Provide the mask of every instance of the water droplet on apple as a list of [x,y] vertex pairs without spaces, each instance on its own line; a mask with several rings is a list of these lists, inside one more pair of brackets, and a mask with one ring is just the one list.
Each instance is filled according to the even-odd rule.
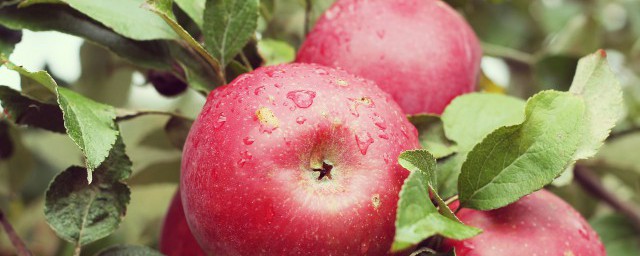
[[390,158],[388,154],[386,153],[384,153],[383,156],[383,158],[386,164],[389,164],[390,160]]
[[217,118],[216,120],[213,124],[214,129],[217,129],[221,127],[226,121],[226,115],[225,117],[224,113],[220,113]]
[[383,39],[385,36],[386,31],[382,30],[378,30],[377,32],[376,30],[376,33],[379,39]]
[[312,91],[302,90],[298,90],[296,91],[291,91],[287,93],[287,98],[292,100],[297,107],[303,108],[307,108],[311,106],[316,95],[316,93]]
[[321,75],[328,75],[328,71],[325,70],[321,68],[318,68],[314,70],[315,73]]
[[336,5],[336,6],[333,7],[327,10],[325,14],[325,18],[328,20],[330,20],[336,17],[341,11],[341,7]]
[[251,160],[252,159],[252,155],[247,151],[243,151],[240,153],[241,157],[239,161],[238,160],[238,165],[241,167],[243,167],[245,163]]
[[243,143],[246,145],[250,145],[254,143],[255,139],[253,137],[249,136],[248,136],[243,139]]
[[589,235],[586,227],[582,224],[580,224],[580,229],[579,227],[578,233],[584,238],[588,240],[590,240],[590,236]]
[[407,138],[409,138],[409,136],[405,126],[403,126],[405,125],[401,126],[401,131],[403,135]]
[[280,88],[283,86],[279,83],[275,83],[274,85],[276,88]]
[[366,254],[369,248],[369,244],[367,242],[363,242],[361,245],[361,252],[364,256]]
[[383,139],[388,140],[389,138],[389,137],[386,133],[382,133],[377,136]]
[[296,123],[300,124],[304,124],[307,119],[301,116],[300,116],[296,118]]
[[374,124],[382,130],[385,130],[387,128],[386,124],[385,124],[383,119],[376,113],[374,113],[373,118]]
[[362,155],[366,155],[368,148],[374,141],[373,139],[369,133],[364,131],[359,133],[355,136],[358,147],[359,148]]
[[351,114],[355,116],[355,117],[359,117],[359,110],[358,110],[360,106],[365,106],[363,107],[370,108],[374,106],[374,105],[373,101],[368,97],[364,96],[366,97],[355,98],[357,99],[349,98],[350,102],[349,105]]
[[265,89],[265,87],[264,86],[261,86],[257,87],[254,91],[254,93],[256,96],[262,93]]

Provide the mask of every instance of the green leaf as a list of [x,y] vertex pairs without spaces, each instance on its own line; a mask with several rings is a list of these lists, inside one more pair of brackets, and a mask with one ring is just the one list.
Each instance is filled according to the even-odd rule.
[[64,125],[62,112],[57,105],[47,104],[37,101],[10,88],[5,86],[0,86],[0,103],[4,109],[6,118],[17,124],[30,126],[44,129],[60,133],[66,133]]
[[130,159],[126,154],[126,148],[121,136],[118,136],[114,145],[112,149],[110,150],[109,155],[105,161],[100,165],[96,171],[101,176],[103,181],[107,181],[113,183],[127,179],[131,176],[132,170],[132,163]]
[[622,92],[618,80],[607,64],[606,54],[602,49],[595,53],[580,59],[573,82],[569,91],[573,94],[584,99],[586,107],[586,124],[588,131],[574,157],[575,160],[584,159],[594,156],[616,123],[623,115],[623,105]]
[[[171,60],[166,42],[156,41],[135,41],[118,34],[102,25],[95,22],[79,12],[66,5],[54,4],[38,4],[24,8],[18,8],[11,6],[0,9],[0,24],[15,30],[24,29],[28,29],[34,31],[45,31],[54,30],[73,35],[79,36],[91,41],[100,44],[122,57],[137,65],[149,68],[164,69],[168,68]],[[111,1],[85,1],[88,2],[99,2],[111,5]],[[123,19],[128,21],[128,17]]]
[[20,130],[0,118],[0,195],[9,196],[21,193],[23,186],[31,174],[35,166],[32,154],[25,146],[23,142],[23,137]]
[[204,23],[203,19],[203,15],[205,8],[205,4],[206,0],[174,0],[175,4],[177,4],[201,29]]
[[106,249],[98,253],[97,256],[162,256],[164,255],[148,247],[137,245],[117,245]]
[[606,249],[606,255],[613,256],[640,255],[640,233],[638,233],[624,216],[617,214],[610,214],[590,221],[590,223],[599,235]]
[[86,181],[89,170],[79,167],[70,167],[55,177],[46,193],[45,210],[44,210],[47,221],[54,231],[63,239],[73,243],[78,247],[93,242],[110,234],[116,230],[126,212],[126,207],[130,199],[130,190],[126,185],[118,182],[114,183],[104,180],[97,174],[94,182],[88,185]]
[[459,240],[470,238],[480,233],[479,229],[467,226],[456,221],[439,214],[438,211],[429,198],[428,185],[428,178],[420,171],[410,172],[409,176],[405,181],[400,192],[400,199],[398,203],[398,209],[396,221],[396,232],[391,250],[395,252],[408,248],[431,236],[438,234],[451,238]]
[[[10,56],[13,51],[16,44],[21,41],[22,36],[22,32],[18,30],[13,30],[3,27],[5,26],[0,26],[0,55]],[[3,64],[1,63],[0,63],[1,66]]]
[[586,55],[595,51],[603,45],[604,31],[601,25],[594,17],[583,14],[573,16],[562,30],[558,32],[550,42],[547,51],[553,54],[566,54],[578,56]]
[[416,127],[419,133],[419,139],[422,147],[426,149],[433,154],[435,158],[442,158],[450,155],[457,151],[456,145],[445,137],[443,124],[439,116],[424,114],[419,114],[417,115],[409,115],[408,118],[411,123]]
[[[111,106],[106,105],[92,101],[73,91],[62,87],[57,87],[59,105],[62,110],[64,118],[64,123],[68,134],[71,138],[80,148],[86,157],[87,168],[91,171],[98,167],[104,161],[114,144],[119,133],[116,128],[114,120],[116,116],[115,109]],[[91,182],[91,176],[89,176],[89,182]]]
[[295,58],[295,50],[292,46],[287,43],[283,41],[276,40],[270,39],[265,39],[258,41],[257,46],[258,51],[260,55],[264,60],[264,66],[267,66],[280,64],[293,62]]
[[522,122],[524,117],[524,108],[525,104],[523,100],[505,95],[485,93],[473,93],[460,96],[454,99],[444,111],[441,117],[443,123],[446,136],[457,143],[459,151],[464,152],[468,152],[487,135],[499,127],[517,124]]
[[457,194],[457,186],[459,174],[461,171],[462,164],[465,160],[469,151],[491,132],[500,127],[521,123],[524,117],[524,110],[525,102],[520,99],[499,94],[485,93],[472,93],[457,97],[446,108],[441,117],[446,137],[457,143],[455,149],[459,152],[447,159],[444,159],[442,164],[438,166],[438,188],[442,196],[449,197]]
[[199,62],[193,60],[194,56],[186,52],[182,49],[174,49],[172,55],[177,58],[185,72],[189,85],[193,88],[206,94],[217,86],[224,84],[224,77],[218,60],[214,58],[211,54],[204,49],[201,44],[197,41],[183,28],[178,24],[170,7],[171,5],[171,0],[147,0],[144,7],[155,13],[165,21],[175,32],[182,39],[186,42],[189,48],[198,54],[197,59],[199,56],[210,69],[206,69],[205,65],[199,65]]
[[462,167],[458,182],[458,186],[461,206],[482,210],[487,210],[499,208],[515,201],[521,197],[539,189],[548,184],[572,163],[572,157],[585,134],[584,125],[584,118],[585,106],[582,99],[571,94],[552,91],[544,91],[534,96],[528,100],[525,111],[525,121],[521,124],[499,128],[484,138],[468,155]]
[[205,39],[206,48],[219,60],[222,66],[226,66],[242,49],[255,33],[257,26],[257,22],[259,15],[259,0],[207,0],[205,6],[203,32]]
[[437,188],[436,167],[436,161],[434,156],[426,150],[422,149],[418,150],[411,150],[402,152],[399,157],[398,162],[404,168],[412,172],[422,172],[428,182],[428,188],[437,203],[439,212],[443,215],[451,219],[461,223],[442,199],[436,189]]
[[141,8],[145,0],[122,0],[100,1],[72,0],[63,0],[73,8],[96,20],[120,34],[126,37],[137,40],[170,39],[177,39],[178,37],[167,24],[158,17]]

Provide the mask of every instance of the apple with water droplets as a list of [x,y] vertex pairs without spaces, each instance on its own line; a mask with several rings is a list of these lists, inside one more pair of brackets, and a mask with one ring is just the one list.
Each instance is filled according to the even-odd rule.
[[445,249],[455,248],[456,255],[463,256],[504,255],[548,255],[569,256],[588,255],[592,256],[606,255],[604,248],[597,234],[580,214],[568,204],[558,197],[544,189],[522,198],[514,203],[502,208],[490,211],[480,211],[469,209],[462,209],[456,214],[463,223],[480,228],[484,231],[479,235],[463,241],[445,240],[443,244]]
[[389,252],[395,230],[394,224],[399,191],[408,173],[395,161],[402,151],[419,148],[416,130],[408,121],[398,105],[372,82],[352,75],[344,71],[311,64],[287,64],[260,68],[239,77],[227,85],[217,89],[210,94],[201,113],[194,123],[184,146],[181,176],[182,197],[187,218],[194,235],[207,253],[217,255],[383,255]]
[[316,63],[323,65],[342,68],[352,73],[374,81],[385,91],[391,94],[406,114],[429,113],[440,114],[452,99],[459,95],[473,91],[479,74],[481,48],[475,34],[463,17],[441,0],[337,0],[317,22],[298,52],[297,62]]
[[202,250],[193,236],[188,226],[183,208],[179,190],[174,196],[171,202],[163,223],[163,225],[159,242],[159,249],[164,255],[171,256],[179,256],[183,255],[196,256],[202,256],[206,255]]

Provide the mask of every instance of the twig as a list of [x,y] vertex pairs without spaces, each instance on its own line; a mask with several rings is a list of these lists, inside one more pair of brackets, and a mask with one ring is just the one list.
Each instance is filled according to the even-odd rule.
[[188,120],[192,120],[194,119],[175,113],[162,111],[152,110],[140,110],[138,111],[134,110],[120,109],[116,109],[116,117],[115,121],[120,122],[130,120],[134,118],[146,115],[161,115],[180,118]]
[[514,49],[502,46],[485,43],[482,43],[482,47],[484,54],[494,57],[502,58],[518,62],[529,65],[532,65],[537,61],[534,55],[516,50]]
[[622,201],[604,187],[603,186],[596,175],[587,167],[577,164],[574,169],[574,177],[578,184],[589,193],[607,203],[612,208],[627,217],[636,230],[640,231],[640,214],[636,208]]
[[18,256],[31,256],[32,254],[27,248],[25,244],[17,234],[11,225],[6,218],[3,211],[0,208],[0,222],[2,225],[11,242],[15,248]]
[[308,33],[310,28],[310,16],[312,8],[312,1],[310,0],[306,0],[305,3],[306,3],[305,10],[304,29],[304,33],[305,37]]

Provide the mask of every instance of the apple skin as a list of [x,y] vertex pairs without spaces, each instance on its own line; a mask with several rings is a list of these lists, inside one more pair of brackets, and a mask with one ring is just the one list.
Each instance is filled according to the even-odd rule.
[[406,114],[429,113],[440,114],[454,97],[474,91],[479,71],[482,52],[476,35],[463,18],[444,2],[431,0],[337,0],[318,21],[299,50],[296,61],[342,68],[353,74],[375,81],[385,91],[390,93]]
[[483,229],[483,233],[470,239],[460,241],[445,239],[443,246],[446,250],[454,248],[457,256],[508,255],[556,255],[560,256],[571,255],[606,255],[604,247],[597,234],[580,214],[568,204],[555,195],[545,190],[541,190],[522,198],[516,202],[500,209],[488,211],[480,211],[469,209],[462,209],[456,214],[463,223]]
[[[416,129],[411,125],[395,102],[372,82],[351,75],[344,71],[316,65],[299,63],[260,68],[241,76],[210,94],[201,113],[194,123],[184,146],[181,177],[182,196],[188,221],[195,237],[207,253],[218,255],[384,255],[389,251],[395,231],[394,225],[399,191],[408,173],[395,161],[402,151],[419,148]],[[328,176],[318,179],[328,165],[333,166]]]
[[179,190],[173,197],[163,223],[159,244],[159,248],[162,253],[168,256],[178,256],[182,255],[199,256],[204,256],[205,254],[200,247],[189,229],[183,208]]

